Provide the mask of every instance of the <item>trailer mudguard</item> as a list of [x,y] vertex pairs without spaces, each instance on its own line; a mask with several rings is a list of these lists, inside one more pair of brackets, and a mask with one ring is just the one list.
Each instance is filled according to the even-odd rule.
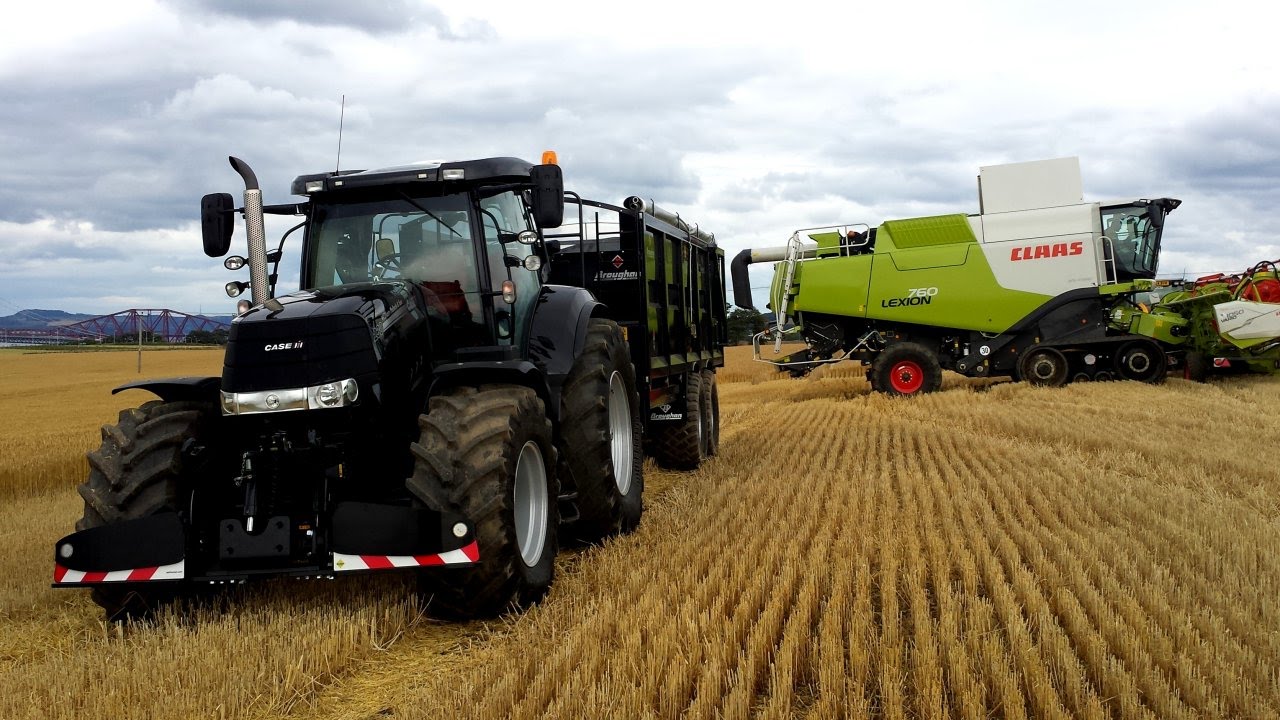
[[167,402],[186,401],[191,400],[217,403],[221,382],[221,377],[178,377],[150,380],[144,380],[125,384],[112,389],[112,395],[131,389],[141,389],[151,392]]
[[60,586],[120,582],[179,580],[184,578],[185,535],[181,521],[176,513],[169,512],[84,530],[65,536],[55,544],[55,563],[54,586]]

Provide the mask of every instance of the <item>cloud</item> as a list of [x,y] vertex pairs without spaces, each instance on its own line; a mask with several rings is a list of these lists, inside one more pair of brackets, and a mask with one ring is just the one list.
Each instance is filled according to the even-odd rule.
[[259,25],[281,22],[292,22],[302,25],[352,28],[375,35],[392,35],[428,27],[444,40],[477,40],[492,39],[494,30],[485,23],[474,19],[467,20],[456,31],[447,15],[434,6],[412,0],[386,0],[375,3],[356,3],[339,0],[311,0],[303,4],[281,0],[171,0],[170,4],[181,10],[247,21]]

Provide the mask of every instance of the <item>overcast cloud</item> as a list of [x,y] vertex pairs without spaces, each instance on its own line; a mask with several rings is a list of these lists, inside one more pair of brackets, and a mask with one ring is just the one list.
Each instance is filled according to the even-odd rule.
[[[1271,36],[1275,13],[1270,4],[1171,2],[1128,9],[1113,2],[1046,6],[1016,2],[844,4],[797,1],[764,8],[656,1],[607,9],[602,3],[321,2],[174,0],[168,2],[26,3],[10,10],[0,34],[0,244],[0,316],[25,307],[109,314],[132,306],[229,313],[222,285],[233,276],[200,251],[197,204],[204,193],[242,189],[225,156],[243,157],[257,170],[267,202],[288,202],[291,178],[335,166],[341,97],[346,96],[342,167],[378,167],[416,161],[510,155],[536,160],[544,147],[558,150],[569,188],[614,203],[633,193],[648,197],[715,232],[727,252],[781,244],[795,227],[978,210],[974,177],[983,164],[1079,155],[1087,198],[1174,196],[1185,202],[1167,223],[1163,273],[1237,270],[1280,254],[1269,211],[1280,205],[1280,59]],[[274,218],[267,233],[277,238],[291,223]]]

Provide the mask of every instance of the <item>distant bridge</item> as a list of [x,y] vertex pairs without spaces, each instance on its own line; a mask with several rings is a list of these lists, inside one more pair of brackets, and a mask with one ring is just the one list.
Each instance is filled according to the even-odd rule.
[[67,325],[35,329],[0,328],[0,345],[43,345],[90,341],[103,342],[118,338],[137,338],[140,327],[144,335],[172,343],[183,343],[190,333],[196,331],[212,332],[219,329],[229,329],[229,323],[168,309],[129,309],[109,315],[100,316]]

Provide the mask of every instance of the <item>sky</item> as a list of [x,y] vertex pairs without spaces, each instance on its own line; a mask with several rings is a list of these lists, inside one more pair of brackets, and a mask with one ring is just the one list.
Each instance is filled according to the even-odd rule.
[[[745,248],[780,246],[796,228],[978,211],[975,176],[982,165],[1078,155],[1087,199],[1175,196],[1184,202],[1167,220],[1161,275],[1237,271],[1280,256],[1271,210],[1280,207],[1280,62],[1273,36],[1280,10],[1268,3],[972,2],[829,3],[575,2],[257,1],[53,2],[8,7],[0,35],[0,316],[28,307],[107,314],[133,307],[222,314],[234,311],[223,284],[246,277],[203,255],[199,229],[200,196],[244,189],[225,158],[243,157],[257,171],[267,203],[289,203],[292,177],[337,166],[339,119],[342,115],[341,168],[375,168],[428,160],[515,156],[537,162],[543,149],[556,149],[568,188],[606,203],[641,194],[712,232],[730,257]],[[297,242],[286,243],[280,291],[297,289]],[[293,223],[269,217],[269,243]],[[244,229],[238,226],[232,250],[244,254]],[[767,285],[767,266],[753,272],[753,285]]]

